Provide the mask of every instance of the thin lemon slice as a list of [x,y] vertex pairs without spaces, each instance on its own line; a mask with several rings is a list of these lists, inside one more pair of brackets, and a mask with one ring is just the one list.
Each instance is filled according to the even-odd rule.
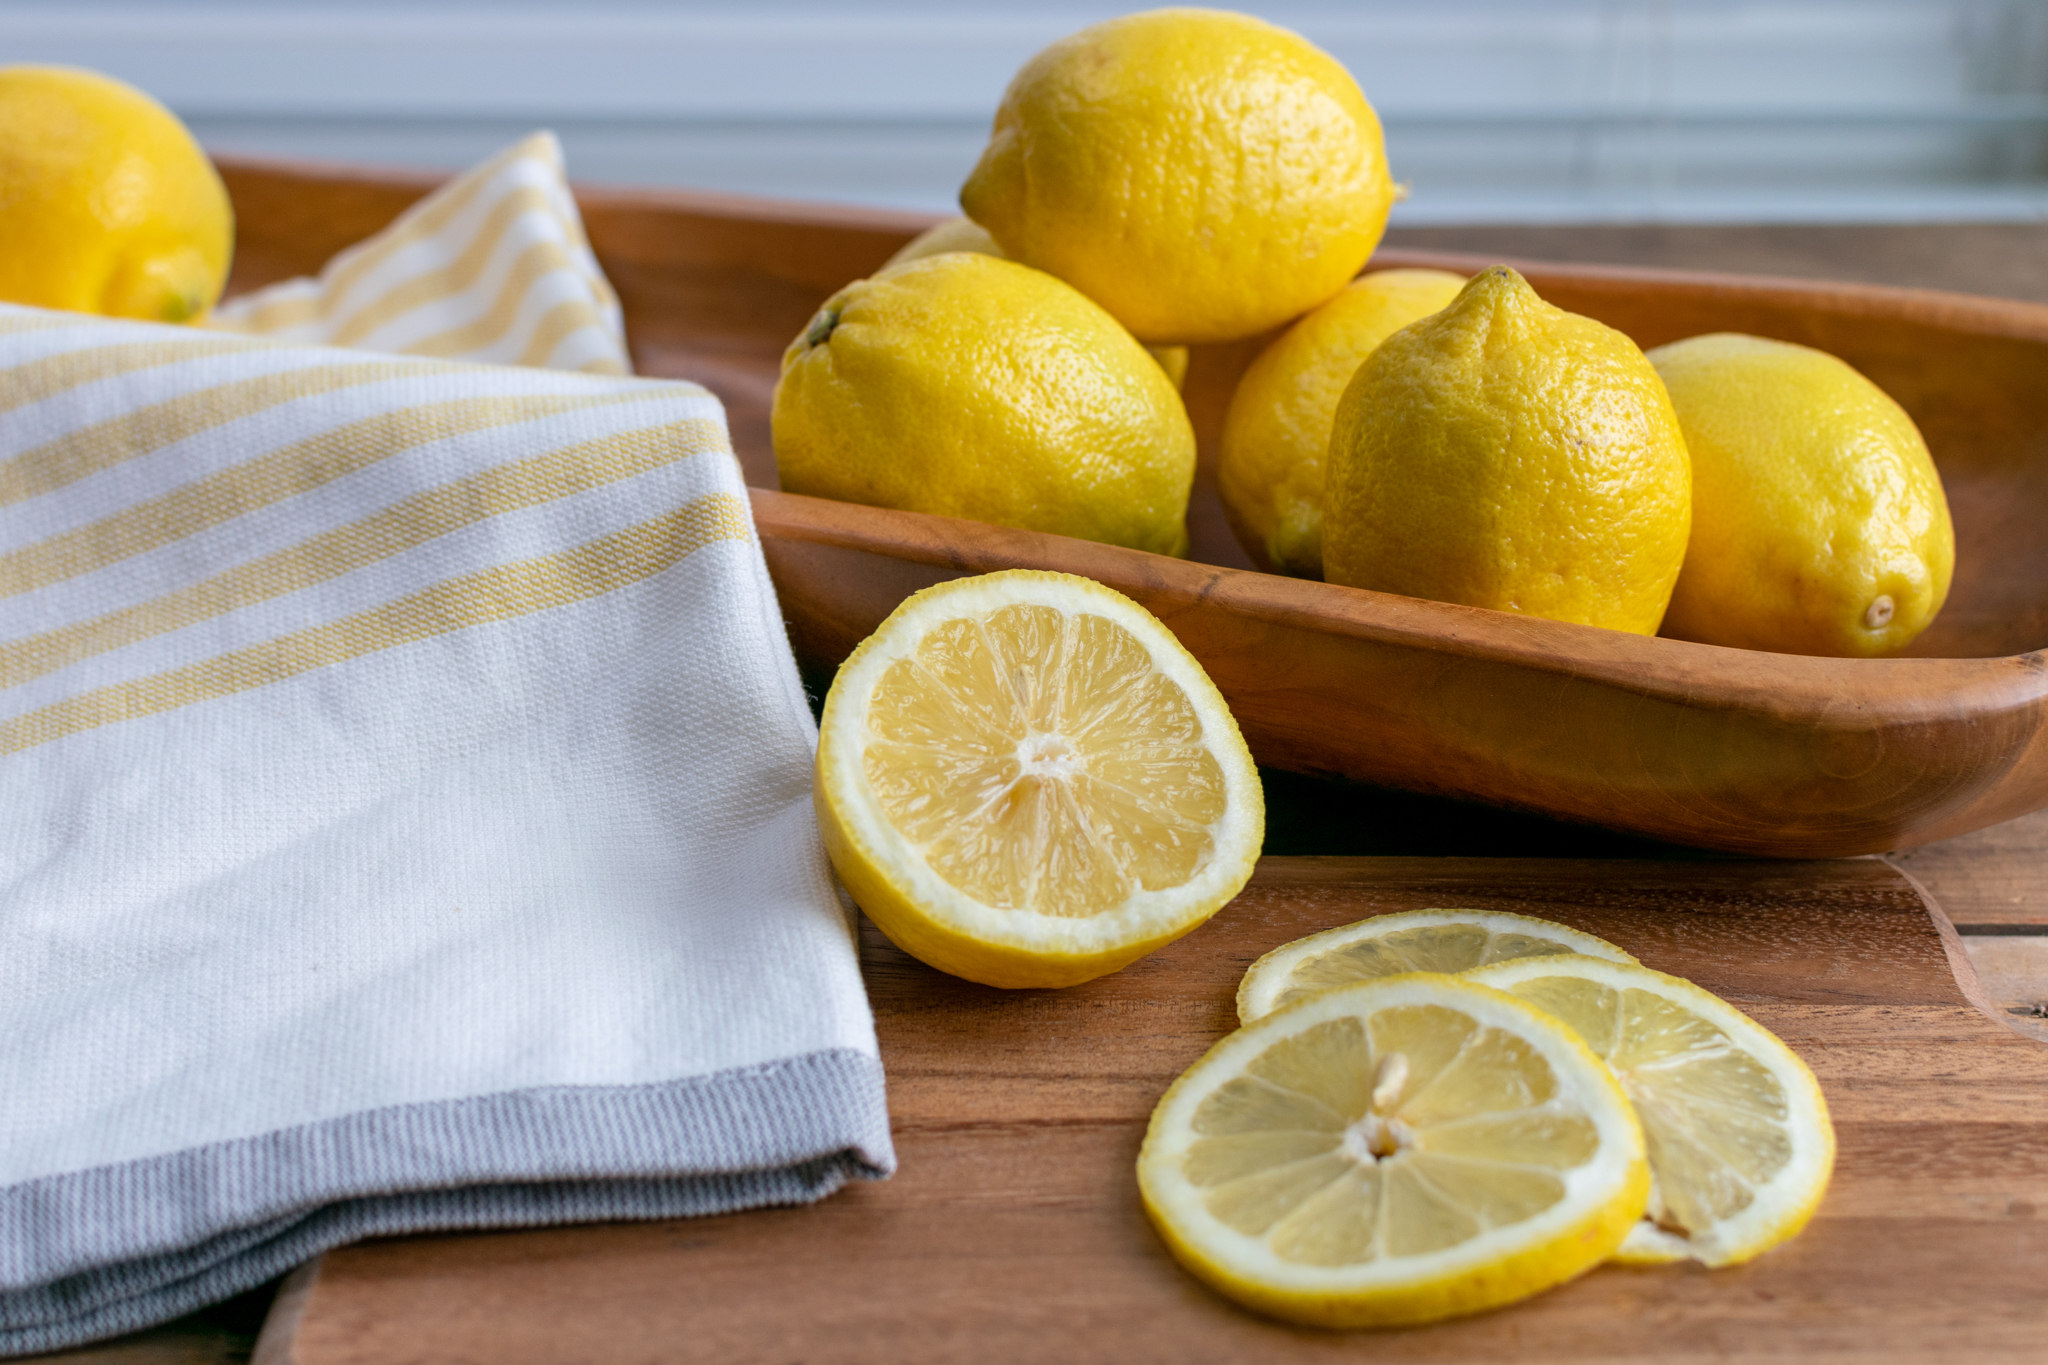
[[1563,1019],[1611,1066],[1640,1115],[1648,1146],[1654,1185],[1646,1218],[1630,1235],[1617,1259],[1642,1264],[1690,1258],[1714,1267],[1744,1263],[1798,1233],[1817,1209],[1833,1171],[1835,1137],[1823,1094],[1810,1069],[1784,1043],[1734,1007],[1690,982],[1636,965],[1576,955],[1509,962],[1476,970],[1465,978],[1505,990]]
[[1236,994],[1239,1019],[1246,1024],[1289,1003],[1334,986],[1413,971],[1456,973],[1491,963],[1533,956],[1577,953],[1631,963],[1636,960],[1618,947],[1590,934],[1534,916],[1476,909],[1427,909],[1381,915],[1295,940],[1261,957],[1246,973]]
[[1004,988],[1068,985],[1110,972],[1197,927],[1238,892],[1250,875],[1263,839],[1263,796],[1256,769],[1226,704],[1197,662],[1159,621],[1126,597],[1082,577],[1018,570],[953,581],[924,590],[902,603],[841,667],[823,709],[814,798],[828,853],[853,898],[894,942],[932,967]]
[[1609,1257],[1643,1213],[1649,1181],[1640,1126],[1613,1076],[1566,1026],[1510,996],[1447,974],[1415,973],[1337,988],[1304,999],[1229,1035],[1177,1080],[1155,1109],[1136,1169],[1145,1206],[1176,1257],[1196,1276],[1248,1306],[1291,1320],[1343,1327],[1420,1323],[1495,1307],[1564,1281]]

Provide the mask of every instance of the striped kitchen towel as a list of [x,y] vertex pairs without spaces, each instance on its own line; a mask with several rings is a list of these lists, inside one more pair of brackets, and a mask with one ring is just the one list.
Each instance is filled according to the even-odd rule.
[[692,385],[394,357],[0,306],[0,1354],[48,1350],[145,1326],[259,1284],[335,1244],[380,1233],[683,1215],[808,1200],[893,1167],[882,1077],[848,916],[834,892],[809,801],[815,735],[716,400]]
[[610,374],[631,374],[619,301],[591,250],[565,176],[562,151],[554,134],[540,131],[422,198],[383,231],[332,258],[317,278],[290,280],[229,300],[213,312],[207,326],[299,343]]

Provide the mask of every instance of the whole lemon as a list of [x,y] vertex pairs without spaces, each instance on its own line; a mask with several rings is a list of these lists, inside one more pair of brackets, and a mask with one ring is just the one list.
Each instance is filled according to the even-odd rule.
[[782,487],[791,492],[999,523],[1176,555],[1187,551],[1185,515],[1195,464],[1195,436],[1169,378],[1113,318],[1074,289],[1041,271],[979,253],[949,253],[914,261],[845,287],[829,299],[785,354],[770,416]]
[[1692,538],[1665,622],[1665,633],[1692,640],[1778,652],[1849,657],[1878,655],[1902,649],[1934,619],[1949,590],[1954,560],[1953,531],[1945,495],[1927,445],[1910,417],[1876,385],[1835,356],[1803,346],[1735,334],[1711,334],[1667,345],[1648,354],[1668,388],[1691,454],[1695,487]]
[[1446,306],[1464,286],[1465,278],[1442,270],[1383,270],[1363,277],[1298,321],[1266,347],[1246,370],[1229,403],[1221,433],[1217,474],[1221,500],[1236,538],[1259,567],[1300,577],[1321,578],[1324,469],[1339,398],[1363,361],[1393,332]]
[[964,211],[990,230],[1012,259],[1055,273],[1099,303],[1142,340],[1169,344],[1230,340],[1266,331],[1329,299],[1358,273],[1382,234],[1393,195],[1378,118],[1343,65],[1297,35],[1244,15],[1200,9],[1165,9],[1109,20],[1063,39],[1033,57],[1014,78],[998,108],[990,141],[960,192]]
[[145,94],[117,80],[79,69],[25,65],[0,68],[0,301],[172,323],[200,318],[219,299],[232,253],[233,221],[227,193],[211,163],[176,117]]
[[[958,251],[974,252],[1009,259],[986,229],[967,218],[959,217],[940,222],[908,242],[890,258],[885,267],[891,267],[929,256]],[[1189,353],[1184,346],[1147,346],[1146,350],[1160,366],[1178,390],[1184,385],[1190,361]]]
[[1691,506],[1690,470],[1680,424],[1655,370],[1626,335],[1548,304],[1512,269],[1496,265],[1474,277],[1447,308],[1388,337],[1363,365],[1338,404],[1327,469],[1324,545],[1326,576],[1332,582],[1646,634],[1658,629],[1685,554]]

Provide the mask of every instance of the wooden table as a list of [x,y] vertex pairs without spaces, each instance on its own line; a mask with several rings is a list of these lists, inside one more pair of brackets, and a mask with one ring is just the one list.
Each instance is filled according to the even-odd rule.
[[[1413,229],[1389,233],[1389,244],[1551,259],[1597,261],[1859,280],[1960,290],[2048,302],[2048,228],[2022,225],[1927,227],[1508,227]],[[2048,811],[1893,857],[1891,863],[1923,884],[1962,933],[1961,942],[1983,983],[1987,1006],[2016,1031],[2048,1036]],[[1289,852],[1390,853],[1417,849],[1444,856],[1519,853],[1676,857],[1682,852],[1536,820],[1387,793],[1308,786],[1303,779],[1282,779],[1275,833]],[[234,1303],[134,1337],[41,1359],[128,1365],[204,1365],[249,1359],[269,1291],[259,1291]],[[2021,1213],[1989,1221],[1976,1236],[2014,1236],[2035,1255],[2018,1269],[2039,1279],[2043,1264]],[[434,1273],[437,1256],[459,1261],[458,1243],[429,1240],[416,1243],[419,1275]],[[824,1209],[776,1216],[837,1219],[860,1206],[864,1192],[848,1191]],[[1299,880],[1298,864],[1274,864],[1261,879]],[[1986,1322],[1985,1327],[2010,1345],[2014,1323]],[[979,1355],[971,1341],[960,1341],[957,1354]],[[744,1283],[725,1286],[729,1297],[752,1288]],[[1991,1082],[1981,1078],[1964,1084],[1966,1093]],[[592,1321],[585,1329],[604,1333],[610,1325]],[[764,1283],[781,1269],[763,1265]],[[895,1093],[900,1106],[905,1087],[899,1076]]]

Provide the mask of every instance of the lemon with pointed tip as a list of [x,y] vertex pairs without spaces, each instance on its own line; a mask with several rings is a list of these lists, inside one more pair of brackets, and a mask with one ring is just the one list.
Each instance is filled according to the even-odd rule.
[[1231,340],[1266,331],[1330,299],[1361,270],[1383,232],[1393,194],[1378,117],[1343,65],[1296,34],[1242,14],[1200,9],[1161,9],[1108,20],[1060,40],[1031,58],[1011,82],[996,112],[990,141],[960,192],[961,206],[1015,259],[1054,273],[1084,291],[1145,342],[1175,344]]
[[0,300],[40,307],[166,322],[201,319],[218,299],[226,278],[233,244],[233,214],[225,188],[210,161],[175,116],[140,90],[97,73],[64,67],[22,65],[0,68]]
[[1670,393],[1692,457],[1695,518],[1689,547],[1664,626],[1665,634],[1715,644],[1795,654],[1867,657],[1898,652],[1928,627],[1944,603],[1953,573],[1955,537],[1942,483],[1922,434],[1897,402],[1845,361],[1810,347],[1738,334],[1711,334],[1673,343],[1648,353]]
[[771,410],[773,441],[782,487],[794,493],[990,522],[1178,556],[1187,549],[1186,510],[1195,468],[1195,437],[1179,395],[1158,365],[1108,314],[1056,277],[987,254],[952,252],[909,262],[847,286],[831,297],[786,351]]
[[1573,955],[1527,958],[1476,968],[1462,978],[1507,991],[1566,1022],[1613,1069],[1644,1127],[1653,1184],[1646,1216],[1619,1249],[1618,1259],[1641,1263],[1691,1259],[1715,1267],[1742,1264],[1796,1235],[1815,1213],[1831,1179],[1837,1143],[1824,1096],[1810,1068],[1779,1039],[1740,1011],[1693,983],[1634,964]]
[[1407,1326],[1498,1307],[1570,1279],[1610,1256],[1641,1217],[1650,1184],[1642,1130],[1614,1075],[1556,1017],[1466,978],[1419,972],[1335,988],[1273,1012],[1224,1038],[1172,1085],[1153,1113],[1136,1167],[1144,1205],[1176,1258],[1196,1276],[1245,1305],[1290,1320],[1326,1327]]
[[1118,969],[1200,925],[1239,892],[1252,872],[1263,838],[1263,797],[1256,768],[1223,699],[1199,665],[1159,621],[1130,599],[1083,577],[1019,569],[942,583],[908,598],[841,666],[824,705],[813,794],[827,852],[854,900],[895,943],[930,966],[987,985],[1022,988],[1072,985]]
[[1511,267],[1495,266],[1474,276],[1447,308],[1388,337],[1361,367],[1339,402],[1325,476],[1324,575],[1334,583],[1645,634],[1657,631],[1685,555],[1691,515],[1691,470],[1678,419],[1655,369],[1627,335],[1547,303]]
[[[985,228],[964,217],[955,217],[934,225],[901,247],[886,263],[885,269],[931,256],[960,251],[972,252],[1009,259]],[[1188,350],[1181,346],[1146,346],[1148,351],[1177,389],[1183,388],[1190,361]]]
[[1465,277],[1440,270],[1394,269],[1367,274],[1295,323],[1261,351],[1243,375],[1231,397],[1220,436],[1217,470],[1218,492],[1235,536],[1258,567],[1298,577],[1322,578],[1322,532],[1325,464],[1339,399],[1364,360],[1392,333],[1449,305],[1465,283]]

